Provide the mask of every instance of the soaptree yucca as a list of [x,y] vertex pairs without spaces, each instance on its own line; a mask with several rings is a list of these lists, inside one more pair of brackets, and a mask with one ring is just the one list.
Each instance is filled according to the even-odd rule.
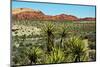
[[47,43],[46,45],[47,47],[47,51],[50,52],[51,51],[53,46],[54,46],[54,38],[55,26],[53,23],[48,22],[48,23],[43,25],[42,28],[43,34],[45,35]]

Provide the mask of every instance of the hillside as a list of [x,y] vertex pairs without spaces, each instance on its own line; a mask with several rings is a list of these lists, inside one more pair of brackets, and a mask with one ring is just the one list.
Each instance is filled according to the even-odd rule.
[[79,18],[75,16],[72,15],[62,14],[57,15],[53,16],[49,15],[45,15],[42,11],[38,10],[36,10],[29,8],[16,8],[12,10],[12,15],[14,19],[25,20],[23,19],[32,20],[48,20],[61,21],[72,20],[70,21],[79,20],[85,21],[83,20],[90,21],[94,21],[97,19],[89,17],[87,18]]

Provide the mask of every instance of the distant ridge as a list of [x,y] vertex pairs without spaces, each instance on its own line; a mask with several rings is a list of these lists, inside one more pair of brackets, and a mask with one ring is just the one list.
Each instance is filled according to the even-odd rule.
[[86,21],[84,20],[89,21],[94,21],[97,19],[95,18],[90,17],[82,18],[77,18],[76,16],[64,14],[57,15],[53,16],[49,15],[45,15],[42,11],[34,9],[28,8],[14,8],[16,9],[12,9],[12,14],[13,18],[21,20],[27,19],[28,20],[32,20],[30,19],[35,20],[51,20],[58,21],[56,20],[63,21],[68,21],[66,20],[70,21],[68,20],[74,21],[78,20],[79,21]]
[[96,19],[97,18],[87,17],[85,18],[81,18],[78,20],[83,21],[83,20],[90,21],[95,21]]

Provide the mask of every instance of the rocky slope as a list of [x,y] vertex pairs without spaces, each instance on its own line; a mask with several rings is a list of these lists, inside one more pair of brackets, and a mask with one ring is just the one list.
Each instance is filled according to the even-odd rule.
[[83,20],[90,21],[95,21],[97,19],[95,18],[88,17],[79,19],[81,21],[85,21]]
[[38,10],[34,10],[29,8],[15,8],[17,9],[13,9],[12,12],[12,18],[23,20],[25,19],[32,20],[49,20],[60,21],[73,20],[71,21],[76,20],[80,20],[78,21],[83,20],[81,21],[85,20],[90,21],[92,21],[90,20],[95,21],[95,18],[81,18],[81,19],[76,17],[76,16],[64,14],[56,15],[54,16],[46,15],[42,12]]

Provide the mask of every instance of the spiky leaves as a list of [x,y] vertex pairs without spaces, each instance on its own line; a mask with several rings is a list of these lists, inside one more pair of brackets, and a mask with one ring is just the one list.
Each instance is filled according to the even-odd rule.
[[47,45],[47,50],[49,53],[52,49],[53,46],[54,48],[54,36],[55,28],[54,24],[50,23],[46,23],[48,24],[44,24],[42,28],[42,30],[46,38],[47,43],[46,47]]
[[88,52],[87,45],[89,44],[84,43],[87,41],[83,41],[80,37],[72,36],[74,37],[69,38],[66,43],[67,47],[67,49],[71,50],[70,51],[70,55],[72,55],[74,60],[74,62],[88,61],[88,59],[84,60],[87,55],[87,50]]
[[46,59],[45,63],[48,63],[46,64],[51,63],[60,63],[64,61],[65,60],[65,56],[63,51],[61,49],[54,47],[56,48],[52,48],[54,49],[50,52],[51,53],[46,55]]
[[42,57],[43,52],[41,48],[39,47],[33,47],[29,49],[28,53],[28,57],[30,61],[30,64],[37,64],[41,62],[39,58]]
[[61,38],[60,43],[60,47],[64,48],[64,41],[66,38],[68,33],[67,28],[67,26],[63,24],[62,24],[60,28],[60,34],[59,32],[60,36],[60,40]]

